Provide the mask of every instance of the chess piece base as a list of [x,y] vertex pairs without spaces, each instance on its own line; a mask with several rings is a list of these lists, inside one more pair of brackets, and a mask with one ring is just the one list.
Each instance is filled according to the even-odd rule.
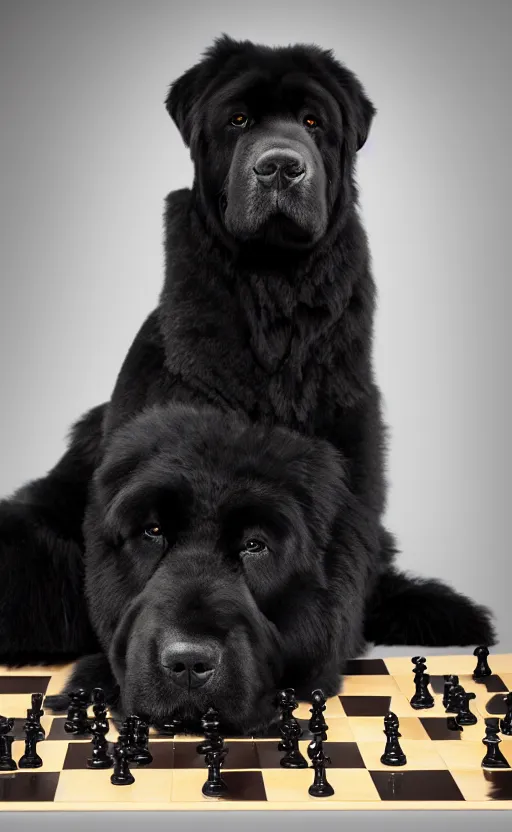
[[402,766],[407,764],[407,760],[405,755],[396,757],[389,758],[384,755],[382,755],[380,759],[381,763],[388,766]]
[[42,767],[43,763],[42,759],[38,756],[33,758],[27,758],[24,754],[20,759],[18,763],[19,768],[29,768],[29,769]]
[[12,771],[17,769],[17,765],[15,761],[14,760],[6,761],[8,760],[4,761],[0,761],[0,771]]
[[321,786],[316,786],[313,784],[309,787],[308,792],[311,796],[318,797],[328,797],[334,795],[334,790],[332,786],[328,783]]
[[108,760],[89,758],[91,759],[87,759],[87,767],[94,769],[105,769],[112,768],[113,764],[113,758],[106,759]]
[[228,788],[224,781],[214,783],[210,783],[207,781],[202,788],[202,792],[204,796],[211,797],[216,797],[224,795],[227,792]]
[[292,754],[288,755],[280,760],[280,765],[285,768],[308,768],[308,763],[299,751]]
[[118,778],[114,773],[111,777],[111,783],[115,785],[129,785],[135,782],[135,778],[131,774],[126,777]]

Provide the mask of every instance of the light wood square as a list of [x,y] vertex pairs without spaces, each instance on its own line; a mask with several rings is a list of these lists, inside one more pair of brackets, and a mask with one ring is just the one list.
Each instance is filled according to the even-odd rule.
[[503,673],[499,674],[504,683],[507,687],[508,691],[512,691],[512,672],[510,673]]
[[323,798],[316,798],[309,795],[308,788],[313,782],[315,772],[311,769],[287,770],[265,770],[263,774],[268,803],[286,803],[291,804],[306,803],[322,805],[328,802],[341,801],[357,802],[362,801],[380,801],[379,796],[368,771],[364,769],[327,769],[327,779],[336,792],[331,797]]
[[111,783],[110,779],[113,769],[96,771],[87,769],[62,771],[59,780],[55,797],[55,802],[81,802],[90,804],[113,803],[158,803],[169,802],[171,798],[173,772],[169,770],[147,769],[137,769],[132,772],[136,780],[132,785],[116,786]]
[[[18,769],[22,771],[34,772],[39,771],[57,772],[61,770],[67,750],[68,742],[52,741],[42,741],[37,744],[37,753],[43,761],[43,766],[36,769]],[[25,744],[24,740],[16,740],[12,745],[12,756],[17,764],[25,751]]]
[[383,770],[388,771],[395,770],[399,771],[406,770],[433,770],[446,769],[446,764],[436,750],[437,745],[429,741],[405,740],[400,739],[400,744],[407,759],[406,765],[394,767],[384,765],[380,760],[385,748],[385,737],[383,742],[358,743],[359,750],[368,770]]
[[347,742],[353,742],[355,739],[351,729],[351,720],[343,716],[336,718],[329,718],[328,723],[328,741]]
[[[384,722],[382,717],[354,717],[349,720],[351,730],[357,742],[373,742],[381,741],[384,749],[386,738],[384,732]],[[400,719],[400,723],[399,730],[404,740],[429,740],[428,735],[418,718],[414,717],[405,717]]]
[[468,769],[481,771],[481,762],[485,755],[486,749],[484,745],[480,742],[469,742],[439,741],[435,743],[437,751],[445,761],[450,770],[454,769],[461,770]]
[[[412,674],[409,676],[396,676],[395,678],[401,694],[405,699],[407,704],[402,711],[402,715],[409,715],[416,714],[419,716],[446,716],[445,708],[442,703],[442,695],[434,693],[431,686],[428,687],[434,699],[434,707],[427,709],[416,710],[410,705],[410,701],[415,693],[415,686]],[[394,711],[399,715],[398,711]]]
[[400,692],[396,681],[392,676],[380,675],[355,675],[344,677],[341,695],[363,695],[378,696],[391,695]]
[[72,669],[73,665],[72,663],[64,663],[66,664],[54,665],[40,665],[32,666],[28,665],[20,667],[15,667],[11,668],[6,666],[0,665],[0,676],[36,676],[49,677],[60,672],[66,668]]
[[0,694],[0,714],[9,717],[22,718],[26,718],[27,714],[27,710],[31,708],[31,698],[29,694]]
[[[326,699],[326,709],[324,712],[324,717],[328,720],[331,718],[344,716],[344,712],[338,697],[337,696]],[[298,719],[304,719],[309,720],[312,716],[311,711],[312,705],[311,703],[301,701],[298,708],[293,713],[294,717]]]

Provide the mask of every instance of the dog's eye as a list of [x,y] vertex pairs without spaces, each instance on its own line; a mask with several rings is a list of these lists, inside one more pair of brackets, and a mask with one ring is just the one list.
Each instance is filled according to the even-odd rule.
[[152,540],[157,540],[163,538],[163,533],[161,527],[157,524],[152,524],[145,528],[143,534],[144,538]]
[[313,115],[309,114],[304,117],[304,125],[309,128],[313,129],[319,126],[319,122],[317,118]]
[[236,127],[246,127],[248,122],[248,117],[245,113],[236,113],[232,115],[230,120],[230,124]]
[[266,549],[266,545],[263,541],[256,539],[250,539],[245,541],[242,548],[241,553],[253,554],[260,553]]

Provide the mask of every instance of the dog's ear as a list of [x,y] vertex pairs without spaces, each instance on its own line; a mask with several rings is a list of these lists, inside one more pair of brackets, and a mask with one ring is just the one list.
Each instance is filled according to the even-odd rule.
[[361,149],[367,140],[373,119],[377,111],[356,75],[348,69],[334,57],[332,50],[324,50],[324,57],[327,70],[325,82],[338,102],[341,110],[352,151],[356,152]]
[[188,70],[171,84],[165,102],[166,109],[178,128],[186,146],[189,147],[191,138],[192,126],[190,117],[192,109],[198,102],[202,88],[201,79],[204,68],[203,63],[199,62]]
[[170,85],[165,102],[166,109],[178,128],[186,146],[189,147],[194,134],[194,113],[202,97],[207,94],[212,81],[218,78],[227,61],[236,54],[246,50],[248,41],[237,41],[224,33],[214,39],[214,43],[204,50],[202,59],[185,72]]

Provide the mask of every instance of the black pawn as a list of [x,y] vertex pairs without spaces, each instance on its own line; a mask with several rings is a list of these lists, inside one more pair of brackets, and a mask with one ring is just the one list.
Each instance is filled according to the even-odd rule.
[[37,753],[37,746],[39,734],[39,728],[36,720],[29,709],[27,712],[27,720],[24,725],[25,737],[25,752],[18,762],[19,768],[38,768],[42,766],[43,762],[41,758]]
[[[445,696],[443,699],[443,704],[447,713],[458,713],[457,695],[453,693],[459,685],[459,676],[453,675],[448,677],[451,681],[450,685],[447,689],[445,685]],[[446,697],[446,705],[445,703],[445,699]]]
[[453,695],[457,704],[458,709],[456,719],[457,724],[460,726],[467,726],[476,724],[478,720],[475,714],[470,711],[469,702],[477,697],[474,692],[466,692],[462,686],[459,685],[454,687]]
[[505,702],[507,707],[507,711],[505,717],[501,721],[500,725],[501,729],[501,733],[507,736],[512,736],[512,692],[509,692],[505,698]]
[[499,747],[501,740],[498,736],[499,730],[499,720],[496,718],[485,718],[486,734],[482,741],[487,748],[487,752],[481,763],[482,767],[493,768],[509,768],[508,762],[503,755]]
[[9,732],[14,728],[14,719],[0,716],[0,771],[12,771],[17,769],[17,765],[12,756],[12,744],[14,740],[14,736],[8,736]]
[[104,769],[111,768],[113,764],[113,759],[108,749],[108,744],[106,737],[109,730],[109,721],[107,717],[105,698],[104,691],[100,688],[94,688],[92,696],[94,717],[90,724],[90,728],[92,735],[92,756],[87,759],[87,767],[95,769]]
[[208,767],[208,777],[202,788],[203,795],[210,797],[219,797],[226,793],[228,789],[227,785],[221,775],[221,768],[228,750],[223,747],[215,748],[206,752],[205,760]]
[[279,700],[282,710],[281,721],[279,727],[282,739],[278,745],[278,749],[285,752],[284,756],[280,759],[280,765],[285,768],[304,768],[308,767],[308,763],[300,751],[299,746],[299,740],[302,735],[302,730],[298,721],[293,715],[293,712],[298,706],[294,690],[289,688],[279,692]]
[[68,733],[81,735],[88,734],[90,730],[87,709],[89,702],[89,697],[85,690],[81,689],[69,694],[70,702],[68,713],[68,717],[64,725],[64,730]]
[[390,711],[384,718],[384,732],[387,738],[384,752],[380,759],[383,764],[389,766],[404,766],[407,762],[406,755],[404,754],[399,742],[401,735],[399,732],[399,721],[397,716]]
[[31,703],[32,705],[31,710],[37,723],[39,732],[38,737],[39,740],[44,740],[46,736],[45,731],[41,724],[40,719],[44,715],[44,711],[42,708],[43,694],[39,692],[31,694]]
[[434,700],[428,688],[430,677],[426,672],[426,665],[424,657],[413,657],[412,661],[415,666],[414,671],[415,693],[409,702],[414,709],[428,709],[434,707]]
[[[444,675],[444,688],[442,702],[444,708],[446,709],[449,701],[450,692],[454,685],[458,683],[458,678],[451,675]],[[453,680],[457,678],[457,683]]]
[[326,770],[326,763],[331,763],[330,758],[322,751],[315,756],[312,763],[314,770],[314,781],[308,789],[308,793],[314,797],[328,797],[334,795],[334,790],[330,783],[327,781]]
[[114,770],[110,778],[112,785],[129,785],[135,782],[135,779],[131,773],[129,767],[129,750],[121,743],[117,743],[114,747]]
[[135,746],[134,745],[133,761],[139,766],[143,766],[151,764],[153,760],[153,756],[149,750],[149,725],[145,721],[138,717],[135,724],[134,734]]
[[473,673],[473,677],[475,680],[484,678],[493,674],[488,664],[487,658],[489,655],[489,649],[483,645],[475,649],[473,655],[475,655],[478,659],[476,667]]
[[205,740],[198,744],[196,748],[198,754],[204,755],[210,750],[219,747],[220,733],[219,734],[220,724],[218,712],[212,707],[210,707],[201,719],[202,728],[205,736]]

